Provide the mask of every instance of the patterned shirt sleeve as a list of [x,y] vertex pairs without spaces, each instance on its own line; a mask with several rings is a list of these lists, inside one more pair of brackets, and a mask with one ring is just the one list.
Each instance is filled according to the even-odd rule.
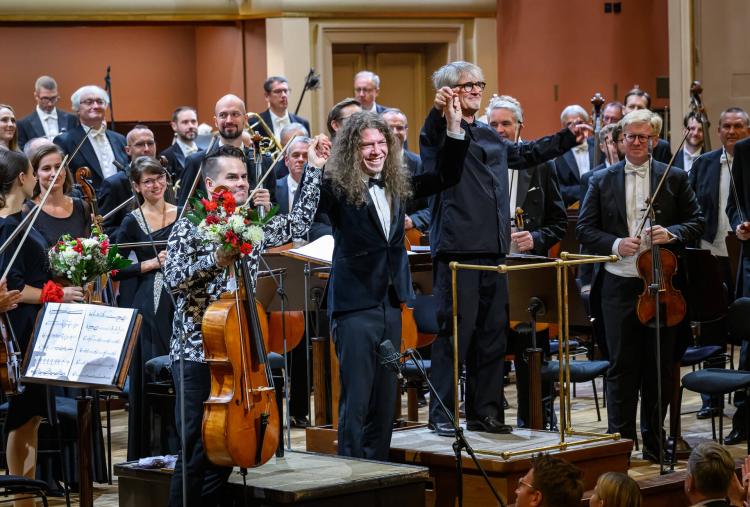
[[302,237],[307,233],[313,221],[320,197],[321,169],[309,166],[305,166],[302,184],[301,193],[289,214],[280,214],[271,219],[264,227],[264,246],[277,246],[287,242],[296,237]]
[[165,264],[165,280],[170,290],[187,290],[191,286],[203,280],[215,278],[223,270],[215,264],[214,252],[215,248],[202,244],[195,228],[186,218],[182,218],[174,227],[169,237],[167,249],[167,258]]

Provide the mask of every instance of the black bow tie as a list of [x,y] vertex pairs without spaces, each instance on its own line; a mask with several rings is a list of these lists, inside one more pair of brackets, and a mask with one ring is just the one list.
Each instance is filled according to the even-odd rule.
[[370,188],[374,185],[376,185],[380,187],[380,188],[384,188],[385,184],[382,178],[377,179],[375,178],[369,178],[368,181],[368,188]]

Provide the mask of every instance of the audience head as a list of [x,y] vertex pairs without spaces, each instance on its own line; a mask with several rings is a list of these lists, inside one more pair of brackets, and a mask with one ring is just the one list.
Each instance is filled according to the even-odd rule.
[[38,138],[33,138],[27,141],[23,148],[23,152],[30,161],[36,150],[43,146],[55,144],[46,137],[36,137]]
[[143,156],[152,157],[156,156],[156,145],[153,132],[145,125],[138,124],[133,127],[126,137],[127,144],[124,151],[129,155],[131,161]]
[[336,134],[345,124],[348,118],[355,113],[362,111],[362,107],[359,101],[353,98],[346,98],[333,106],[329,112],[327,120],[327,128],[331,138],[334,138]]
[[391,108],[384,111],[381,115],[389,127],[397,142],[399,149],[403,148],[408,136],[408,124],[406,115],[400,110],[396,108]]
[[29,198],[33,195],[33,191],[36,184],[36,177],[33,169],[27,158],[20,152],[8,150],[0,150],[0,209],[6,208],[8,196],[17,188],[22,192],[24,198]]
[[139,201],[159,202],[162,199],[167,188],[168,176],[166,169],[152,156],[139,156],[133,160],[130,166],[129,173],[129,179],[135,190],[139,195]]
[[748,136],[749,121],[747,112],[743,109],[739,107],[731,107],[721,112],[718,129],[720,141],[727,152],[733,154],[734,147],[736,142],[745,138]]
[[49,114],[54,110],[59,99],[58,87],[56,82],[52,77],[44,75],[38,78],[35,83],[34,97],[39,109]]
[[363,185],[363,180],[369,177],[382,179],[388,192],[402,199],[409,198],[411,191],[409,178],[401,161],[394,136],[383,118],[374,113],[364,111],[352,114],[334,140],[330,157],[326,164],[325,177],[330,179],[334,188],[341,192],[348,203],[357,206],[364,205],[366,201],[367,185]]
[[577,104],[573,104],[565,107],[562,112],[560,118],[561,124],[564,129],[580,123],[590,123],[590,119],[589,115],[583,107]]
[[589,502],[589,507],[640,507],[642,499],[640,489],[636,481],[629,477],[626,473],[612,472],[606,472],[599,477]]
[[687,462],[687,476],[684,483],[684,490],[691,504],[699,503],[703,500],[726,497],[735,469],[734,459],[724,447],[713,441],[699,443],[693,449]]
[[631,112],[636,110],[645,109],[649,110],[651,106],[651,99],[650,94],[640,89],[637,85],[625,95],[624,102],[624,114],[626,115]]
[[539,454],[533,458],[531,470],[518,481],[516,507],[523,507],[537,506],[544,507],[578,507],[584,491],[581,471],[573,465],[561,459],[545,454]]
[[86,127],[97,130],[101,128],[105,119],[106,108],[109,104],[109,97],[105,90],[96,85],[87,85],[80,88],[73,93],[71,97],[72,109],[78,115],[80,123]]
[[15,113],[11,106],[4,104],[0,104],[0,149],[6,149],[14,151],[18,151],[18,134]]
[[182,106],[174,110],[170,124],[175,134],[181,142],[189,145],[194,141],[198,134],[198,127],[197,112],[193,107],[187,106]]
[[246,109],[245,104],[240,98],[232,94],[227,94],[218,100],[215,106],[215,113],[214,120],[220,135],[225,141],[232,141],[240,138],[247,125]]
[[[30,162],[37,176],[37,181],[31,198],[35,198],[48,189],[64,158],[64,152],[56,145],[51,143],[43,145],[33,152]],[[74,180],[70,171],[67,167],[66,170],[61,172],[54,184],[53,191],[58,190],[67,195],[71,192]]]
[[606,104],[602,111],[602,124],[605,125],[612,124],[616,123],[620,121],[624,115],[624,106],[622,103],[614,101]]
[[463,116],[468,117],[475,115],[480,108],[484,89],[486,85],[481,68],[472,63],[464,61],[454,61],[443,66],[433,73],[432,78],[433,85],[437,91],[446,86],[451,88],[458,94]]
[[487,108],[486,113],[489,124],[502,138],[512,142],[517,142],[523,127],[523,111],[519,101],[513,97],[505,95],[500,95],[492,98]]
[[305,127],[300,123],[296,122],[292,122],[282,128],[279,134],[280,141],[281,147],[286,146],[290,139],[301,136],[302,137],[309,137],[309,133]]
[[204,166],[205,184],[209,195],[213,194],[217,187],[222,186],[227,187],[239,205],[247,201],[249,185],[244,152],[239,148],[229,145],[223,145],[205,158]]
[[264,92],[264,96],[269,105],[269,109],[277,116],[282,116],[287,113],[288,105],[288,100],[290,92],[289,84],[287,78],[282,76],[271,76],[263,83]]
[[364,70],[357,73],[354,78],[354,88],[355,96],[364,111],[370,111],[374,104],[378,95],[380,87],[380,79],[378,75],[370,71]]
[[655,147],[662,125],[662,120],[660,116],[646,109],[638,109],[629,113],[621,120],[622,134],[624,141],[624,149],[626,158],[632,163],[636,165],[640,165],[646,162],[650,156],[649,149],[649,144]]
[[312,141],[309,137],[295,137],[285,152],[285,163],[292,178],[298,183],[301,179],[308,156],[308,149]]

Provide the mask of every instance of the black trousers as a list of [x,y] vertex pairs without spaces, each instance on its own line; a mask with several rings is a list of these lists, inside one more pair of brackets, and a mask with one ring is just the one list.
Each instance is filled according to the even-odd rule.
[[334,314],[331,320],[331,331],[339,361],[340,389],[338,431],[338,455],[386,461],[389,452],[397,391],[396,374],[380,364],[378,352],[379,345],[386,340],[391,341],[396,351],[400,349],[401,331],[401,318],[400,303],[391,287],[385,300],[375,307],[366,309]]
[[619,432],[624,438],[636,439],[636,415],[639,391],[641,395],[641,430],[644,448],[658,453],[659,440],[673,387],[673,368],[676,361],[676,337],[671,328],[661,328],[662,419],[659,419],[657,382],[657,354],[655,330],[642,325],[636,315],[637,296],[643,291],[643,281],[639,278],[620,277],[604,271],[602,284],[601,301],[610,365],[607,375],[607,408],[609,433]]
[[[506,350],[508,327],[508,289],[506,276],[492,272],[463,270],[457,273],[459,366],[466,362],[466,396],[465,411],[467,420],[477,420],[491,415],[503,421],[502,389],[504,358]],[[437,393],[450,411],[454,410],[453,338],[451,275],[449,264],[452,259],[440,259],[433,262],[433,292],[437,299],[437,316],[439,332],[432,346],[431,379]],[[500,264],[505,257],[461,258],[462,263],[492,266]],[[449,422],[435,399],[430,399],[430,422],[435,423]]]
[[180,415],[180,361],[172,364],[172,372],[177,398],[175,412],[178,434],[184,429],[186,433],[186,448],[179,453],[170,487],[170,507],[179,507],[183,506],[182,479],[186,475],[187,485],[187,506],[213,507],[219,504],[222,486],[226,483],[233,468],[216,466],[208,460],[203,446],[202,433],[203,402],[208,399],[210,392],[210,371],[207,364],[190,361],[185,361],[184,382],[184,396],[185,416],[184,427]]

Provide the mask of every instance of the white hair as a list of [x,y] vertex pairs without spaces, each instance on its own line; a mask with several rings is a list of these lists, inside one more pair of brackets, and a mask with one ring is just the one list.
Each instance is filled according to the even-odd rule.
[[359,72],[355,75],[354,80],[355,81],[360,78],[365,78],[371,81],[376,89],[380,89],[380,79],[378,75],[370,71],[364,70]]
[[88,94],[93,94],[104,101],[104,105],[105,107],[109,105],[109,97],[105,90],[98,86],[94,85],[87,85],[80,88],[73,93],[71,97],[72,110],[77,112],[80,107],[80,100],[83,95]]
[[432,78],[433,85],[437,91],[444,86],[452,87],[459,83],[462,75],[470,76],[470,79],[481,81],[484,79],[481,68],[472,63],[464,61],[457,61],[446,64],[433,73]]
[[504,95],[493,96],[486,110],[486,116],[489,118],[491,111],[495,109],[505,109],[510,111],[513,115],[517,123],[523,124],[523,111],[519,101],[512,96]]
[[570,105],[564,108],[561,114],[560,119],[562,126],[565,127],[566,125],[566,119],[571,116],[581,116],[587,123],[589,120],[589,115],[583,107],[579,105],[575,104],[574,105]]

